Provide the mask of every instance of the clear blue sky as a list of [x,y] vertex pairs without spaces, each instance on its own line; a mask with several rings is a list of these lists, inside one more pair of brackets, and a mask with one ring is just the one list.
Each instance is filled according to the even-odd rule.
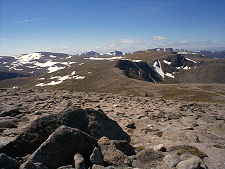
[[225,49],[225,0],[0,0],[0,55],[9,55],[40,51],[49,51],[70,53],[74,54],[89,50],[93,50],[101,52],[117,49],[125,52],[157,47],[170,47],[192,49]]

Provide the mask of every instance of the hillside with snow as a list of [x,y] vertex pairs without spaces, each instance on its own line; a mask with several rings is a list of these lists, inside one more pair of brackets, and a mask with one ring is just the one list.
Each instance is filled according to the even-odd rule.
[[[72,55],[59,53],[41,52],[37,52],[9,57],[0,57],[0,87],[10,86],[14,87],[18,87],[22,86],[27,87],[35,87],[61,89],[91,90],[95,91],[97,89],[104,90],[107,88],[114,88],[117,86],[122,86],[127,83],[136,83],[138,82],[133,80],[146,81],[152,83],[225,83],[225,78],[224,74],[225,66],[225,59],[209,58],[190,53],[184,54],[185,51],[179,51],[169,48],[164,49],[158,48],[156,49],[134,52],[129,54],[125,54],[118,51],[110,52],[107,54],[102,54],[92,51],[77,55]],[[12,78],[14,80],[4,80]],[[111,85],[116,82],[115,86]]]

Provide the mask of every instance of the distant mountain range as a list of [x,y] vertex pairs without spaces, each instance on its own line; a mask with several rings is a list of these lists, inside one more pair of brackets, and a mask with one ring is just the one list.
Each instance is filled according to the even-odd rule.
[[[87,88],[85,87],[96,88],[97,83],[100,86],[107,84],[112,80],[118,78],[130,81],[124,77],[156,83],[225,83],[225,78],[224,74],[225,66],[225,51],[221,52],[207,51],[190,52],[182,49],[164,48],[156,48],[154,49],[148,49],[131,53],[125,53],[118,51],[114,51],[102,54],[92,51],[87,52],[77,55],[71,55],[62,53],[38,52],[13,56],[0,56],[0,87],[12,86],[37,87],[46,87],[79,89],[79,90]],[[7,80],[5,79],[13,79],[14,80]],[[122,81],[118,83],[119,85]]]
[[93,56],[104,55],[108,56],[106,55],[113,56],[121,56],[126,54],[120,51],[114,51],[106,53],[101,54],[97,52],[93,51],[88,51],[90,52],[86,52],[78,55],[83,56]]

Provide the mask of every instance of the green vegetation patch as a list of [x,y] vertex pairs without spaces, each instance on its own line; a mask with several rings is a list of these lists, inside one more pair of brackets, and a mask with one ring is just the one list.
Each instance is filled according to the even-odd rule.
[[225,102],[225,100],[218,100],[215,98],[216,94],[211,93],[203,91],[192,90],[188,90],[177,88],[172,88],[165,90],[161,91],[162,95],[163,93],[163,98],[168,99],[176,100],[189,101],[203,102],[220,103],[224,104]]
[[203,152],[201,151],[197,148],[193,146],[183,145],[177,145],[179,146],[174,146],[170,147],[168,151],[170,152],[175,151],[177,152],[177,156],[178,154],[179,156],[183,154],[187,154],[187,153],[195,155],[201,158],[202,160],[205,156],[206,157],[208,156]]

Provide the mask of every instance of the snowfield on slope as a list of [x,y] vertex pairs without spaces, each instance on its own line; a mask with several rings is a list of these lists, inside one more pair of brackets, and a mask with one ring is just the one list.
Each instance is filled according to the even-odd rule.
[[163,78],[164,78],[164,73],[161,67],[161,63],[160,62],[158,58],[156,62],[154,62],[153,67],[156,72]]
[[[52,81],[48,83],[40,83],[36,84],[37,87],[41,87],[46,86],[56,85],[60,84],[64,81],[70,79],[83,79],[86,77],[84,76],[75,75],[76,73],[74,70],[70,75],[60,76],[55,76],[50,78]],[[57,79],[55,80],[52,79]]]

